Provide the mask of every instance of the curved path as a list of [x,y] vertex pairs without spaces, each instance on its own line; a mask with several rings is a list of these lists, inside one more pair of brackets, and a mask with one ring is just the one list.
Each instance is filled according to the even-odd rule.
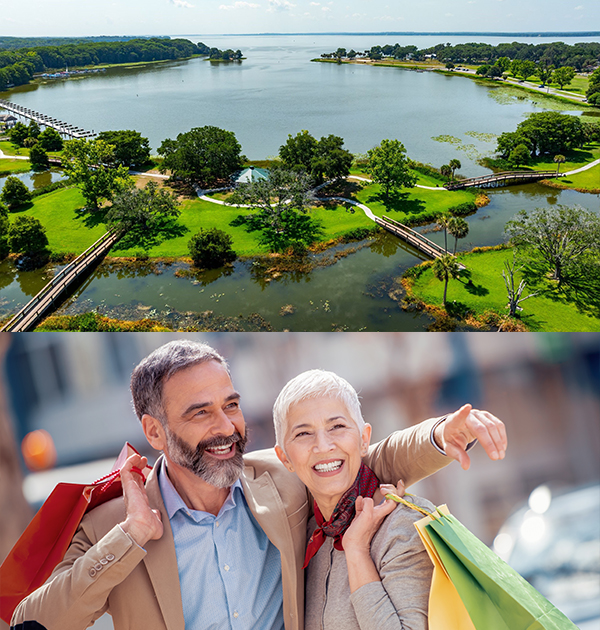
[[[432,187],[421,185],[416,184],[416,186],[415,187],[429,190],[438,191],[443,191],[448,192],[447,188],[441,187]],[[373,180],[366,178],[354,175],[350,175],[347,179],[353,179],[366,182],[372,183]]]
[[564,176],[568,176],[585,171],[599,164],[600,164],[600,159],[598,159],[584,166],[574,170],[563,173],[561,174]]
[[6,159],[25,160],[29,160],[29,156],[23,156],[9,155],[5,154],[1,149],[0,151],[0,159]]

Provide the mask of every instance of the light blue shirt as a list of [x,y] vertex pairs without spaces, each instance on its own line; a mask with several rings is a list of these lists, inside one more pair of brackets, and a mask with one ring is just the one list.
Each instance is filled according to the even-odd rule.
[[210,513],[188,509],[167,476],[164,461],[159,470],[159,485],[174,537],[186,630],[283,630],[283,598],[280,553],[270,541],[249,510],[239,479],[232,487],[227,499],[216,517]]

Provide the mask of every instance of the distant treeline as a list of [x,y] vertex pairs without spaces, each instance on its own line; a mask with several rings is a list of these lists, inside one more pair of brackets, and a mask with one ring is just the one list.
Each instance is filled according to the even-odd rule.
[[340,48],[336,52],[320,55],[324,58],[361,57],[380,60],[384,57],[392,57],[396,59],[417,61],[426,59],[428,55],[435,55],[438,60],[444,63],[451,62],[455,64],[466,63],[476,64],[493,63],[504,56],[512,60],[528,60],[544,66],[557,68],[567,66],[575,67],[578,71],[595,69],[600,63],[600,42],[580,42],[570,45],[560,42],[537,44],[529,44],[520,42],[504,43],[496,45],[475,42],[452,45],[443,43],[424,49],[419,49],[415,46],[404,46],[396,45],[375,46],[365,51],[357,51]]
[[242,55],[241,51],[221,51],[215,48],[210,48],[202,43],[195,44],[185,39],[152,38],[144,39],[137,38],[128,41],[75,43],[57,46],[39,46],[14,50],[0,50],[0,90],[28,83],[36,73],[42,73],[77,66],[94,66],[104,64],[119,64],[188,58],[194,55],[206,55],[213,59],[240,59]]
[[[59,46],[73,44],[100,42],[106,42],[127,41],[135,39],[143,39],[138,36],[113,36],[69,37],[14,37],[0,36],[0,49],[13,50],[23,48],[27,48],[47,46]],[[169,39],[168,35],[153,38],[156,39]]]

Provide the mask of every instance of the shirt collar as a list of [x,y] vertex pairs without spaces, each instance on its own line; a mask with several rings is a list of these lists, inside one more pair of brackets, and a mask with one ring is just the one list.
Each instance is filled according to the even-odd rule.
[[[166,461],[162,457],[157,470],[159,486],[163,500],[169,519],[172,520],[176,513],[181,510],[185,514],[189,516],[193,514],[194,520],[199,521],[207,517],[214,517],[214,515],[200,510],[193,510],[189,509],[175,488],[168,476],[166,468]],[[227,498],[219,512],[219,516],[228,510],[236,507],[238,501],[243,501],[243,491],[240,479],[238,479],[231,487]]]

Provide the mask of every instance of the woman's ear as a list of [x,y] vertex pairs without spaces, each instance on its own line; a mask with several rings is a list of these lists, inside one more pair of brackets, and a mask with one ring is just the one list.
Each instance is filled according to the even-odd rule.
[[294,469],[292,465],[282,448],[278,445],[277,444],[274,448],[278,458],[290,472],[294,472]]
[[371,437],[372,428],[370,424],[365,423],[362,433],[361,438],[361,456],[363,457],[367,455]]
[[165,430],[160,421],[156,418],[148,414],[144,414],[141,420],[144,433],[148,442],[155,450],[164,451],[167,445]]

